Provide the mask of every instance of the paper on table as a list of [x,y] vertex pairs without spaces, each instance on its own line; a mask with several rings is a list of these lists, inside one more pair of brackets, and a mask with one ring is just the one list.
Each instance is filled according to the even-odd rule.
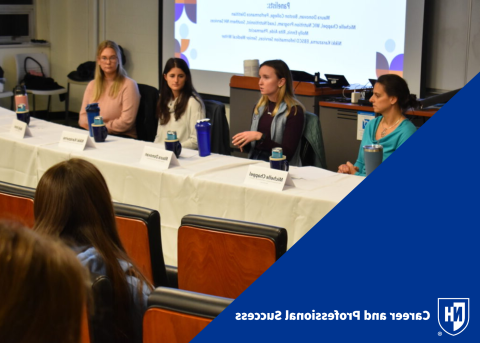
[[189,158],[198,155],[198,151],[197,150],[185,149],[183,147],[180,156],[180,157],[185,158]]

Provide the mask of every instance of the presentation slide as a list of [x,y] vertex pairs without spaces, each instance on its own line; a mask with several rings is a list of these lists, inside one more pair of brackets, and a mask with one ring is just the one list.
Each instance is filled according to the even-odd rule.
[[208,0],[186,1],[175,1],[175,54],[188,62],[191,69],[240,74],[244,73],[243,64],[244,60],[257,59],[261,62],[271,59],[283,59],[292,70],[301,70],[313,74],[320,71],[322,79],[326,74],[343,74],[350,83],[362,85],[368,84],[368,80],[390,71],[403,76],[403,60],[405,44],[406,18],[406,0],[395,1],[371,0],[367,2],[326,0],[322,1],[293,0],[289,2],[279,2],[252,0],[236,1]]

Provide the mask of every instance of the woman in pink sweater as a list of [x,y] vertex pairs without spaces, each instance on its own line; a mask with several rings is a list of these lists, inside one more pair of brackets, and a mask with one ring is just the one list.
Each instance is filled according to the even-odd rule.
[[98,45],[96,65],[95,79],[89,83],[85,91],[79,118],[79,126],[88,130],[88,121],[85,107],[90,103],[98,103],[100,108],[100,113],[110,134],[120,134],[129,136],[133,138],[137,137],[135,125],[135,121],[140,101],[140,95],[137,84],[134,80],[128,78],[126,72],[123,68],[121,55],[119,47],[115,42],[106,40]]

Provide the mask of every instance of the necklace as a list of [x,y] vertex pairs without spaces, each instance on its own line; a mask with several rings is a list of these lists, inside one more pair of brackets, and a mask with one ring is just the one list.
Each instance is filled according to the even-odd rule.
[[[386,134],[387,130],[388,130],[392,128],[398,124],[402,118],[399,118],[393,125],[389,127],[385,127],[383,131],[381,133],[381,138],[383,138]],[[384,121],[384,119],[381,120]]]

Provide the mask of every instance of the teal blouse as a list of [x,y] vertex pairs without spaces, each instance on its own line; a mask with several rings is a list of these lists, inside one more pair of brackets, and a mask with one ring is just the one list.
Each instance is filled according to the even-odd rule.
[[363,146],[374,144],[379,144],[383,146],[383,162],[412,135],[416,131],[416,127],[407,119],[401,122],[394,131],[379,140],[375,140],[375,134],[383,116],[378,117],[369,121],[365,129],[360,146],[358,157],[355,166],[359,168],[359,171],[354,175],[366,176],[366,172],[365,168]]

